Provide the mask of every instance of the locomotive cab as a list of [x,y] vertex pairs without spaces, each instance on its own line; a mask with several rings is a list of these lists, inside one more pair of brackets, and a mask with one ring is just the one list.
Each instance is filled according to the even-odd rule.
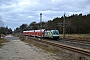
[[59,31],[57,30],[45,30],[44,38],[45,37],[55,39],[59,39]]
[[57,30],[51,30],[53,40],[54,39],[59,39],[59,31]]

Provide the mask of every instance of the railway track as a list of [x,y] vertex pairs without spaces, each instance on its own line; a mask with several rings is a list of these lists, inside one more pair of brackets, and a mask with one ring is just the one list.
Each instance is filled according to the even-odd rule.
[[51,41],[58,43],[67,45],[77,47],[85,49],[89,49],[90,51],[90,41],[81,40],[77,40],[73,39],[72,40],[70,39],[66,39],[62,40],[64,39],[60,39],[57,41],[55,40],[45,39]]
[[64,44],[58,43],[59,42],[55,42],[48,40],[50,41],[46,40],[42,40],[35,38],[30,38],[32,39],[39,42],[51,45],[56,47],[61,48],[72,51],[82,54],[87,55],[85,56],[90,56],[90,50],[89,49],[85,49],[77,47]]
[[85,49],[89,49],[90,51],[90,42],[81,40],[77,40],[73,39],[75,40],[59,40],[60,43],[68,45],[77,47]]

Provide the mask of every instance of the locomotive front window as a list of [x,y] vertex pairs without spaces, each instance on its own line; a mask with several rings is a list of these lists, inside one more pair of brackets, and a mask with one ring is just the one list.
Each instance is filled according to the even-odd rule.
[[58,36],[59,32],[57,31],[53,31],[53,34],[57,34]]

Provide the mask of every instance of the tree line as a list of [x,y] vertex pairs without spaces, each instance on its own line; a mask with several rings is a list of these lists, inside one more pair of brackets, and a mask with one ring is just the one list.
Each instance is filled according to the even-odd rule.
[[[89,34],[90,32],[90,14],[85,15],[79,14],[74,14],[70,16],[65,16],[65,22],[66,20],[65,25],[65,33],[70,34]],[[51,30],[52,29],[56,29],[60,31],[60,33],[63,33],[63,21],[64,17],[63,16],[61,17],[57,17],[52,20],[50,20],[46,22],[42,22],[42,29],[47,29]],[[24,24],[23,24],[15,29],[14,32],[17,33],[21,33],[25,30],[39,29],[40,29],[40,23],[41,22],[37,23],[35,21],[29,24],[30,25]]]
[[4,35],[8,34],[11,34],[12,33],[12,29],[7,27],[0,27],[0,33],[2,34],[6,34]]
[[0,37],[1,39],[1,34],[7,35],[8,34],[12,34],[12,29],[7,27],[0,27]]

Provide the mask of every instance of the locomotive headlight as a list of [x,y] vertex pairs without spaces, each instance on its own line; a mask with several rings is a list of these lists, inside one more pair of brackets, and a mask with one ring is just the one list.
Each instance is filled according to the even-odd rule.
[[50,32],[50,35],[52,35],[52,32]]

